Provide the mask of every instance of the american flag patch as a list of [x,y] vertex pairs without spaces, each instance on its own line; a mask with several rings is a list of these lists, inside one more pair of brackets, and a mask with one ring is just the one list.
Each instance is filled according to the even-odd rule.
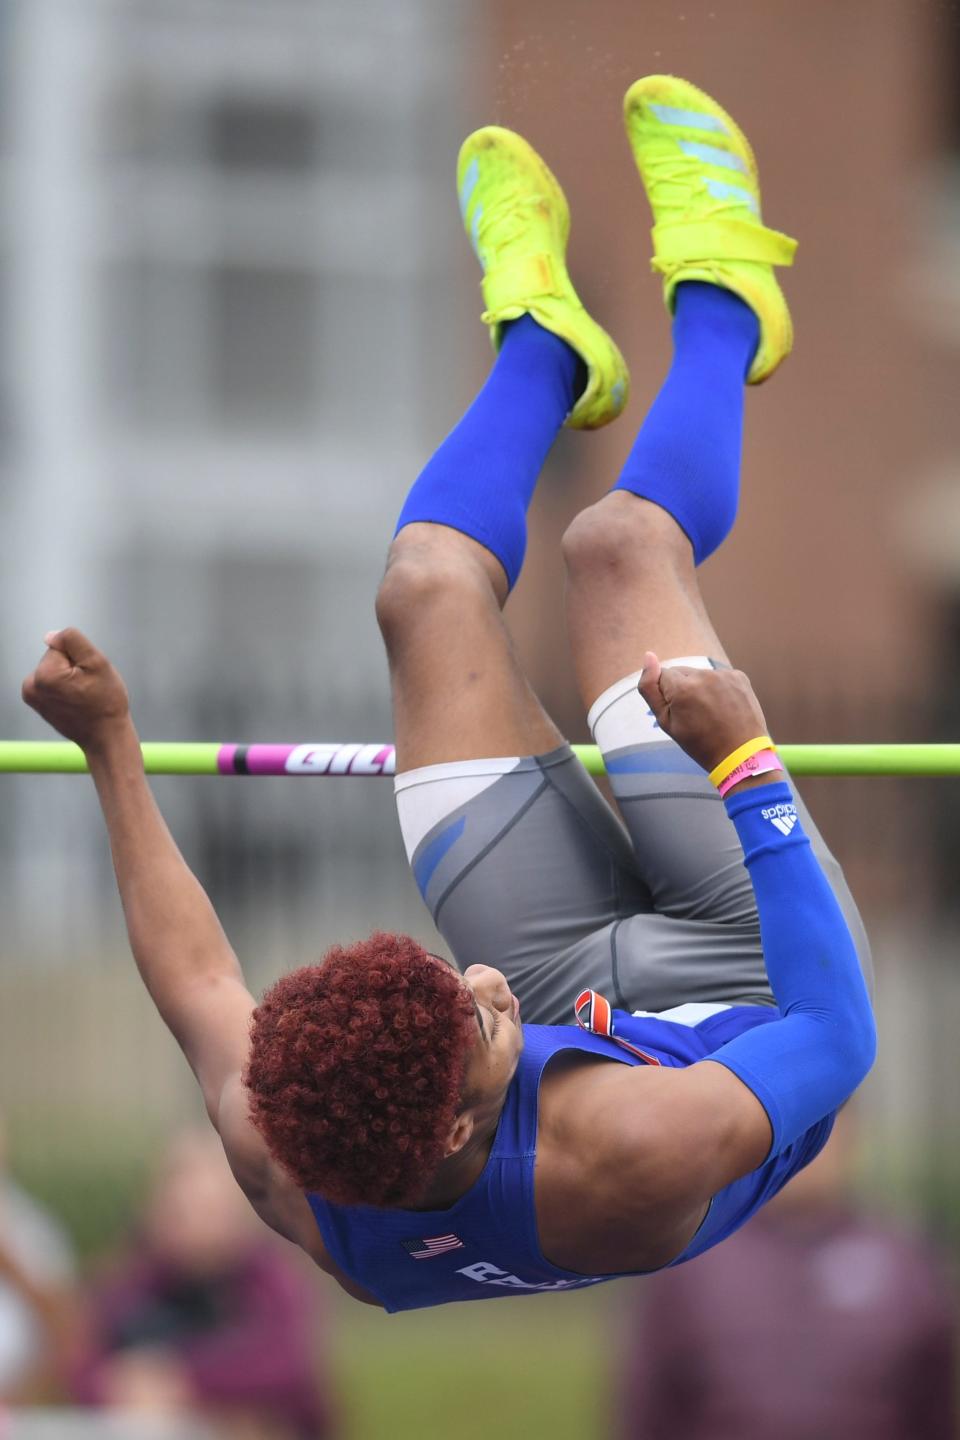
[[413,1259],[420,1259],[430,1258],[463,1247],[463,1241],[453,1233],[434,1237],[416,1238],[401,1241],[402,1246]]

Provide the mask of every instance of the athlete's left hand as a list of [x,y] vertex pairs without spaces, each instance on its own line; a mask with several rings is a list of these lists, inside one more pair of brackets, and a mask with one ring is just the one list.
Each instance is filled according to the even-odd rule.
[[107,658],[78,629],[68,628],[45,635],[47,650],[36,669],[23,683],[22,699],[56,730],[88,752],[102,749],[113,735],[130,726],[129,699],[122,678]]
[[679,744],[689,756],[709,772],[742,744],[767,733],[763,713],[746,674],[733,669],[702,669],[680,666],[663,669],[655,652],[647,652],[638,687],[662,730]]

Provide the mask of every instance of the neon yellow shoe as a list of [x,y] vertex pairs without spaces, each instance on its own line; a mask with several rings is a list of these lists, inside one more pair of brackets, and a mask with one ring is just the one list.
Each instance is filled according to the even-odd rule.
[[790,314],[772,267],[791,265],[797,242],[761,224],[757,167],[749,142],[728,114],[706,94],[681,78],[660,75],[641,78],[630,87],[623,102],[626,131],[654,215],[652,268],[664,276],[664,299],[671,312],[677,284],[690,279],[716,284],[735,292],[754,310],[760,320],[761,340],[747,380],[756,384],[769,376],[792,349],[793,333]]
[[562,338],[578,353],[588,370],[587,385],[565,423],[575,428],[597,428],[614,419],[624,409],[629,389],[628,370],[616,344],[585,310],[568,276],[565,255],[570,223],[568,206],[562,189],[544,162],[521,136],[503,127],[487,126],[465,139],[458,158],[457,185],[465,227],[484,270],[482,288],[485,310],[481,318],[490,327],[493,346],[498,351],[504,323],[529,313],[541,326]]

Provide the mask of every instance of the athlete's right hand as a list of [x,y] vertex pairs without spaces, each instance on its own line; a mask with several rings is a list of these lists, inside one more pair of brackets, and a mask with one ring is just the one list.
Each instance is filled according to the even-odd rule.
[[61,734],[87,751],[102,749],[114,734],[125,729],[130,723],[128,695],[123,680],[107,658],[77,629],[69,628],[47,634],[44,638],[48,648],[36,669],[23,683],[22,699]]
[[741,745],[768,732],[763,714],[746,674],[733,669],[697,669],[681,666],[663,669],[655,652],[646,652],[638,689],[664,732],[676,741],[687,754],[709,772]]

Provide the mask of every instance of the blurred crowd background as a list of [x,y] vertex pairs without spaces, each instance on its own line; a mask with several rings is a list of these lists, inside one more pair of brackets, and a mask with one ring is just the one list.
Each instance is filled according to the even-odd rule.
[[[781,741],[958,740],[960,713],[960,4],[952,0],[422,0],[0,0],[0,736],[46,738],[17,696],[51,626],[84,627],[123,669],[144,739],[388,740],[388,686],[371,601],[404,490],[468,401],[489,364],[475,260],[461,233],[453,177],[460,139],[491,120],[526,133],[564,183],[572,210],[571,269],[585,301],[618,338],[633,371],[628,414],[602,434],[564,433],[534,505],[528,566],[507,615],[543,698],[574,741],[586,739],[560,622],[562,528],[614,480],[669,358],[669,331],[648,262],[648,213],[619,124],[622,91],[643,72],[685,74],[730,107],[758,150],[767,220],[801,240],[786,286],[796,318],[797,352],[771,384],[748,396],[742,515],[732,539],[703,570],[704,592],[733,658],[750,673]],[[475,1436],[528,1437],[855,1437],[858,1414],[875,1440],[954,1434],[955,1267],[959,1253],[960,781],[814,780],[803,788],[861,903],[876,947],[882,1055],[832,1176],[743,1233],[741,1259],[602,1292],[387,1319],[344,1301],[237,1219],[201,1139],[192,1079],[132,973],[92,787],[76,777],[0,777],[0,1082],[6,1174],[0,1201],[0,1396],[39,1403],[10,1420],[9,1437],[138,1436],[130,1405],[168,1416],[164,1436]],[[220,910],[255,990],[337,940],[391,927],[438,944],[406,870],[388,782],[168,779],[155,786],[171,826]],[[762,1410],[751,1375],[793,1359]],[[204,1206],[223,1220],[191,1238]],[[5,1314],[16,1342],[3,1372]],[[183,1234],[154,1220],[180,1212]]]

